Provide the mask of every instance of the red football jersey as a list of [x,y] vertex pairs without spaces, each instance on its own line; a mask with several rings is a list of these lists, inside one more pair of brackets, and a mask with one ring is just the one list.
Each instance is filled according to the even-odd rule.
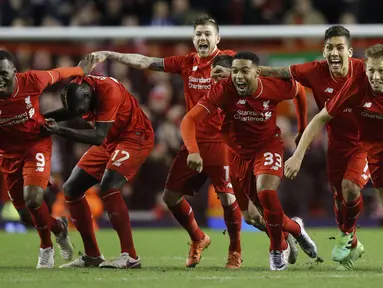
[[338,118],[343,117],[343,111],[348,110],[355,117],[357,126],[352,129],[359,131],[359,139],[369,153],[375,153],[374,147],[378,148],[382,151],[383,139],[383,94],[376,94],[372,90],[367,77],[364,72],[349,79],[334,99],[326,103],[326,108],[330,116],[335,117],[330,123]]
[[276,137],[280,137],[280,130],[276,124],[276,110],[277,106],[281,101],[294,98],[297,95],[298,87],[297,83],[293,80],[288,81],[276,78],[263,77],[259,77],[257,91],[250,96],[239,96],[231,79],[228,79],[218,82],[211,90],[198,104],[205,108],[210,113],[220,107],[224,117],[221,132],[224,140],[229,147],[244,158],[252,157],[261,145],[266,145],[269,140]]
[[84,119],[90,122],[113,122],[113,124],[109,131],[105,140],[102,146],[115,145],[118,141],[129,138],[129,133],[134,132],[154,133],[151,124],[149,120],[141,109],[136,99],[125,88],[122,84],[112,77],[89,75],[73,81],[86,81],[96,91],[96,106],[94,111],[83,116]]
[[[349,71],[347,76],[343,78],[335,78],[330,71],[327,61],[324,60],[292,65],[290,67],[290,71],[293,78],[304,86],[312,89],[317,106],[321,110],[325,105],[326,101],[335,97],[335,96],[349,78],[364,71],[364,64],[362,60],[354,58],[349,59]],[[327,128],[329,144],[338,146],[344,149],[357,146],[358,133],[354,128],[356,124],[351,114],[346,109],[343,113],[342,117],[338,117],[329,123],[328,123]]]
[[[184,82],[184,90],[187,112],[191,110],[206,93],[211,89],[213,82],[210,76],[211,70],[211,65],[214,58],[218,55],[233,55],[236,53],[230,50],[220,51],[218,49],[208,57],[204,58],[200,58],[196,52],[191,53],[185,56],[173,56],[164,58],[164,64],[165,72],[174,73],[181,75]],[[197,142],[215,142],[222,141],[219,132],[222,121],[222,117],[218,111],[214,111],[212,115],[200,123],[196,131]]]
[[82,69],[78,67],[62,68],[46,71],[40,71],[34,70],[23,73],[16,73],[16,87],[14,93],[8,98],[0,98],[0,154],[6,157],[17,157],[24,153],[28,147],[33,146],[33,142],[45,137],[40,135],[40,127],[45,121],[39,110],[39,97],[46,87],[58,81],[71,76],[78,76],[83,75]]

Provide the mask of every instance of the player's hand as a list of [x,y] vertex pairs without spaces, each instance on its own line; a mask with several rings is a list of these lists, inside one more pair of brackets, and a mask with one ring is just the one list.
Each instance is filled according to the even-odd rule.
[[216,81],[222,80],[227,78],[230,76],[231,70],[230,68],[223,67],[219,65],[216,65],[211,71],[211,77]]
[[295,143],[297,147],[299,143],[303,134],[303,132],[300,132],[296,134],[295,139]]
[[48,118],[45,123],[43,127],[46,131],[52,134],[53,134],[57,133],[60,129],[60,127],[57,122],[53,119],[52,118]]
[[203,161],[199,153],[192,153],[188,155],[187,160],[187,164],[189,168],[198,172],[198,173],[202,172],[203,168]]
[[96,65],[94,64],[89,60],[85,59],[86,60],[81,60],[78,65],[80,67],[81,67],[84,72],[85,75],[89,74],[93,69]]
[[286,161],[285,160],[284,169],[284,174],[286,178],[290,179],[294,179],[297,175],[300,169],[302,161],[303,160],[298,157],[293,155],[293,156]]
[[93,52],[89,54],[86,56],[86,60],[89,60],[94,68],[97,64],[103,62],[108,59],[108,51],[96,51],[98,52]]

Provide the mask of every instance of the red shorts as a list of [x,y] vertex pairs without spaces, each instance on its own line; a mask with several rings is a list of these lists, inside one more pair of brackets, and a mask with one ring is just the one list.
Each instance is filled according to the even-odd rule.
[[174,191],[179,192],[185,195],[195,195],[208,178],[210,178],[212,184],[217,192],[233,193],[229,175],[228,148],[223,142],[213,142],[211,143],[199,143],[200,154],[203,160],[204,167],[202,172],[198,173],[187,166],[187,162],[188,152],[185,146],[182,146],[172,164],[166,181],[165,188]]
[[25,207],[25,204],[23,194],[23,187],[29,185],[42,187],[45,190],[48,184],[50,177],[52,142],[51,138],[45,138],[33,144],[25,151],[25,154],[15,158],[7,158],[3,156],[0,156],[0,169],[4,176],[5,183],[8,194],[16,209],[20,209]]
[[342,180],[345,179],[349,180],[357,185],[362,188],[366,185],[369,179],[369,175],[367,159],[367,153],[361,149],[357,148],[353,150],[332,149],[331,144],[328,149],[327,156],[327,171],[330,184],[332,189],[336,194],[341,193],[342,189],[341,184]]
[[371,176],[372,181],[375,188],[383,188],[383,150],[379,151],[375,151],[368,156],[368,163],[369,169]]
[[107,149],[102,146],[92,146],[81,158],[77,165],[79,167],[99,181],[101,181],[102,178],[106,169],[116,171],[125,177],[127,181],[132,179],[151,152],[154,144],[153,135],[150,136],[149,139],[141,140],[142,136],[132,134],[128,139],[117,143],[114,150]]
[[268,143],[259,149],[253,158],[247,159],[241,157],[235,153],[229,151],[230,175],[236,199],[239,206],[242,211],[248,210],[248,204],[250,200],[259,207],[260,204],[257,196],[256,183],[257,176],[263,174],[269,174],[277,176],[282,179],[283,177],[283,155],[284,151],[283,146],[283,142],[277,138],[276,139]]

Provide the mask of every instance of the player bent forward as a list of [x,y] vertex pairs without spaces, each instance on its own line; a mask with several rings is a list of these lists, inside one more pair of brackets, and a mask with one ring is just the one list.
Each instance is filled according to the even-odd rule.
[[[95,125],[95,129],[85,130],[76,130],[60,126],[52,119],[46,119],[46,129],[50,132],[71,140],[94,145],[82,157],[69,178],[64,184],[64,194],[74,223],[82,238],[85,251],[84,255],[70,263],[63,265],[59,268],[74,267],[86,267],[91,266],[113,268],[141,268],[141,260],[137,255],[134,247],[128,210],[120,191],[125,184],[134,177],[138,170],[150,153],[154,144],[154,134],[151,124],[139,106],[135,98],[114,78],[95,76],[88,76],[81,79],[75,79],[63,94],[63,103],[65,108],[51,113],[51,117],[61,121],[73,116],[79,116]],[[104,206],[109,216],[111,222],[119,237],[121,248],[121,254],[117,259],[110,261],[105,261],[99,250],[93,227],[91,212],[84,193],[96,183],[100,183],[100,191]]]

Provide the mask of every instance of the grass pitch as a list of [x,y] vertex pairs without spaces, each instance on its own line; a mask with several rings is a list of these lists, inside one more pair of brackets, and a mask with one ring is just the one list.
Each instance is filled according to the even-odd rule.
[[[184,269],[185,258],[188,252],[188,235],[182,230],[150,229],[146,230],[134,229],[134,236],[137,250],[142,260],[143,269],[134,270],[104,270],[95,268],[81,269],[69,269],[35,270],[38,250],[38,237],[36,231],[30,231],[26,234],[7,234],[0,231],[0,287],[35,287],[42,288],[51,287],[55,288],[64,287],[113,287],[135,287],[146,288],[163,287],[167,288],[178,287],[187,288],[194,287],[258,287],[263,288],[284,287],[323,287],[330,288],[336,285],[344,287],[382,287],[383,279],[382,267],[383,263],[383,252],[380,248],[383,238],[383,229],[358,229],[359,238],[365,247],[366,253],[356,263],[355,271],[347,272],[341,272],[335,271],[336,263],[331,261],[331,250],[335,240],[328,239],[336,235],[336,229],[326,229],[308,230],[319,247],[319,254],[325,262],[317,264],[300,250],[299,259],[295,265],[290,265],[287,271],[279,272],[268,271],[268,239],[263,233],[255,232],[242,232],[242,242],[243,268],[239,270],[227,270],[223,268],[226,260],[229,238],[221,232],[206,230],[212,240],[211,246],[204,252],[202,262],[194,269]],[[119,252],[118,238],[113,230],[101,230],[97,235],[102,253],[107,257],[117,256]],[[77,251],[83,249],[81,241],[77,232],[73,231],[71,237]],[[56,267],[62,264],[58,251],[56,251]]]

